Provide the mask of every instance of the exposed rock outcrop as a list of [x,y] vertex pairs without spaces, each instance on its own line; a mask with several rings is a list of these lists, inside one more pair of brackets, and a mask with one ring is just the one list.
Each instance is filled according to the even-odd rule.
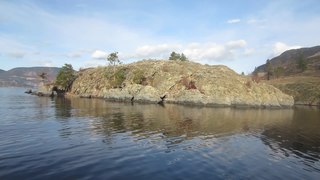
[[278,89],[270,85],[262,83],[257,83],[246,77],[242,76],[225,66],[218,65],[214,66],[204,65],[192,62],[147,60],[129,64],[121,65],[114,67],[104,67],[92,68],[80,71],[77,78],[74,82],[71,91],[72,94],[84,97],[97,97],[121,101],[126,100],[130,102],[134,96],[134,101],[142,101],[157,102],[161,101],[160,97],[165,97],[165,102],[188,104],[210,105],[223,106],[241,106],[264,107],[287,107],[292,106],[294,102],[292,97],[283,93]]

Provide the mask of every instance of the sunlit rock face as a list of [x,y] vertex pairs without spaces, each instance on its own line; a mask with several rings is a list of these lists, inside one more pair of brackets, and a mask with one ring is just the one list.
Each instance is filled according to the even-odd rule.
[[79,72],[77,79],[74,82],[71,90],[71,94],[87,97],[97,97],[122,101],[129,100],[134,96],[134,101],[142,101],[157,102],[161,100],[160,97],[166,95],[165,101],[170,103],[193,104],[219,106],[239,106],[262,107],[289,107],[293,105],[294,101],[292,97],[283,93],[278,89],[270,85],[253,81],[249,78],[238,74],[226,66],[216,65],[212,66],[200,64],[188,61],[187,62],[175,61],[146,60],[130,64],[121,65],[113,67],[102,67],[86,69]]

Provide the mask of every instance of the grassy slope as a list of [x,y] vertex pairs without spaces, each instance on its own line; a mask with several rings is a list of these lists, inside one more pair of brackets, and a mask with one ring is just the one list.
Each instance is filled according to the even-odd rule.
[[304,76],[287,76],[289,77],[285,77],[277,79],[273,79],[265,82],[273,85],[283,91],[283,92],[293,96],[296,104],[318,105],[320,105],[320,77]]

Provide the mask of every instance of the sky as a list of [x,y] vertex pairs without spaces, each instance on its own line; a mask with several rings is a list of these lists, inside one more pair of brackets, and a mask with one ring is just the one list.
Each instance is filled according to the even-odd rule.
[[106,56],[113,52],[119,52],[119,58],[124,63],[129,63],[144,59],[167,59],[172,51],[185,54],[189,60],[204,64],[217,65],[225,65],[239,73],[250,73],[259,65],[289,49],[293,49],[320,45],[320,8],[318,0],[183,0],[30,0],[0,0],[0,69],[7,70],[17,67],[47,66],[62,67],[65,63],[72,64],[75,69],[107,65]]

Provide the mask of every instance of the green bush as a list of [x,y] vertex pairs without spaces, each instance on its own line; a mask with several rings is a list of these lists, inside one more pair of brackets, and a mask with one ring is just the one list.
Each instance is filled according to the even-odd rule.
[[126,75],[127,73],[125,68],[119,68],[121,69],[117,69],[114,74],[110,73],[109,72],[111,71],[107,71],[105,76],[109,81],[111,86],[115,88],[120,87],[121,87],[121,86],[125,80],[126,79]]
[[133,82],[137,84],[142,84],[142,82],[146,79],[144,75],[143,71],[139,70],[135,70],[137,71],[134,71],[133,78]]

